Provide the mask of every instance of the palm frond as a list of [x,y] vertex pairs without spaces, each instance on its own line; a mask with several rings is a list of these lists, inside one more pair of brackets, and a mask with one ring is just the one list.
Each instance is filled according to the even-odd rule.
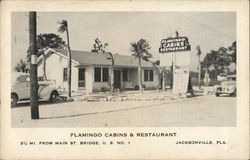
[[197,54],[198,56],[201,55],[201,50],[199,44],[196,48],[197,50]]
[[131,49],[130,49],[133,53],[132,55],[138,58],[140,58],[147,59],[152,58],[152,54],[147,51],[151,48],[149,45],[148,41],[147,41],[144,39],[140,39],[138,42],[134,42],[130,43],[131,47]]
[[27,64],[24,60],[20,59],[20,60],[16,66],[14,68],[15,71],[20,72],[25,72],[25,70],[27,66]]
[[58,27],[58,32],[63,33],[67,30],[68,24],[67,26],[67,21],[65,20],[63,20],[57,23],[61,25]]

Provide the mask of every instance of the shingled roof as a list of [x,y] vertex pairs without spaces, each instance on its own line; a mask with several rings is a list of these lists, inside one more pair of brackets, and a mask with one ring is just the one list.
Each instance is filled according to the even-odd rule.
[[[79,64],[79,66],[90,65],[101,65],[110,66],[112,62],[111,61],[109,58],[110,58],[110,55],[106,54],[92,52],[80,51],[75,50],[71,50],[72,55],[72,59],[78,62]],[[138,67],[138,59],[133,56],[120,55],[116,54],[114,56],[113,54],[114,60],[114,66],[117,67]],[[154,67],[154,65],[150,62],[143,60],[142,61],[142,67]],[[66,50],[55,50],[54,48],[55,51],[67,56],[68,51]]]

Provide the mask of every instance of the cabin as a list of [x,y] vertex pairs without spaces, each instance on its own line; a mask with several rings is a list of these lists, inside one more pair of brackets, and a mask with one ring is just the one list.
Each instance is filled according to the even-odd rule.
[[[135,90],[139,88],[138,83],[138,59],[133,56],[119,55],[117,54],[113,55],[113,65],[111,55],[102,53],[89,52],[72,50],[72,78],[71,76],[72,85],[71,87],[73,92],[92,92],[109,91],[111,83],[110,79],[113,78],[113,83],[114,89],[123,90]],[[56,86],[63,91],[67,91],[68,84],[67,81],[67,69],[68,63],[67,56],[68,50],[61,50],[53,49],[49,48],[45,53],[45,55],[41,55],[38,59],[38,76],[43,77],[44,60],[43,60],[45,56],[45,62],[46,75],[47,79],[55,80]],[[159,87],[158,67],[148,61],[142,60],[141,64],[142,68],[142,82],[144,90],[155,89]],[[111,76],[111,70],[113,66],[113,76]]]

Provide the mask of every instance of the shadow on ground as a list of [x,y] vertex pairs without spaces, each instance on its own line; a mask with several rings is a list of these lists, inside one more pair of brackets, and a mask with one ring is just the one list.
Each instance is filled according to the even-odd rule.
[[[51,105],[65,103],[69,103],[73,101],[62,101],[52,102],[54,103],[47,101],[39,101],[39,107],[44,105],[48,106],[46,105]],[[10,107],[13,108],[28,107],[30,107],[30,102],[28,101],[20,103],[19,103],[14,107]]]

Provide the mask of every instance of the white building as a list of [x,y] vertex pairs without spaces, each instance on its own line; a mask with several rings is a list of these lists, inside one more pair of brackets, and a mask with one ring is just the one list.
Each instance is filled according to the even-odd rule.
[[[105,54],[89,52],[77,51],[72,50],[72,91],[84,91],[89,92],[104,91],[108,91],[110,88],[110,78],[109,73],[111,69],[112,63],[110,56],[111,55]],[[132,56],[118,55],[114,55],[114,70],[113,74],[114,80],[114,87],[115,89],[119,88],[120,90],[133,89],[138,87],[138,59]],[[46,62],[46,73],[47,79],[51,79],[56,81],[57,87],[63,90],[67,90],[67,50],[61,50],[49,49],[45,52]],[[150,62],[142,60],[142,83],[145,89],[157,89],[159,84],[157,68]],[[38,57],[38,76],[43,76],[43,56]]]

